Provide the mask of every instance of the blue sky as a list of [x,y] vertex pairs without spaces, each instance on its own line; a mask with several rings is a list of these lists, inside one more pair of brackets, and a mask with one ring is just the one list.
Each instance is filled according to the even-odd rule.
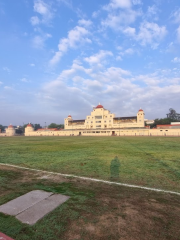
[[72,0],[1,0],[0,7],[0,124],[9,125],[7,124],[21,125],[27,122],[46,124],[53,122],[62,123],[69,113],[76,119],[84,119],[99,102],[107,109],[119,116],[135,116],[140,106],[145,112],[145,117],[151,119],[165,117],[171,107],[180,113],[180,0],[100,0],[96,1]]

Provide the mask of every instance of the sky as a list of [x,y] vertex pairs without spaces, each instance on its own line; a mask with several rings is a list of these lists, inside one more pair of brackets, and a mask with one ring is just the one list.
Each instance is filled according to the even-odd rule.
[[89,1],[81,0],[0,0],[0,124],[5,125],[11,124],[18,125],[25,123],[39,123],[43,126],[52,123],[63,123],[65,119],[70,113],[74,119],[85,119],[92,109],[100,103],[118,117],[135,116],[140,108],[144,109],[146,119],[165,118],[170,108],[174,108],[180,114],[180,0],[93,0]]

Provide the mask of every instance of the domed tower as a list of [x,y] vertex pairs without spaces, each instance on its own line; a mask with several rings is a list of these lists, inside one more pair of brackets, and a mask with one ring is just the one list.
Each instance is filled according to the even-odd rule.
[[15,130],[12,124],[10,124],[6,130],[6,132],[8,135],[9,136],[14,136],[15,134]]
[[103,108],[105,108],[99,103],[96,107],[96,109]]
[[69,125],[69,121],[72,121],[72,116],[70,115],[68,115],[68,117],[64,119],[64,129],[67,129]]
[[144,127],[145,126],[144,119],[144,115],[145,115],[143,110],[140,108],[137,114],[137,122],[139,127]]
[[34,131],[34,128],[33,127],[30,123],[26,126],[25,131],[25,136],[28,135],[29,135],[29,133]]

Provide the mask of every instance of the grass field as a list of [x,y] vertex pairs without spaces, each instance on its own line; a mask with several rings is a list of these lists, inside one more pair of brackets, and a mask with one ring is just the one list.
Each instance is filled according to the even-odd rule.
[[0,162],[23,166],[33,168],[56,172],[72,174],[108,180],[112,180],[111,162],[116,155],[120,160],[119,177],[116,181],[144,186],[160,188],[167,190],[172,190],[180,192],[180,138],[166,137],[8,137],[6,138],[0,138]]
[[43,190],[67,195],[71,198],[32,226],[20,222],[14,217],[0,213],[0,231],[16,240],[96,240],[142,240],[146,239],[151,240],[180,240],[180,230],[179,226],[180,218],[180,196],[173,195],[123,187],[88,181],[80,180],[73,178],[67,178],[14,168],[6,166],[0,166],[0,205],[5,203],[32,190]]

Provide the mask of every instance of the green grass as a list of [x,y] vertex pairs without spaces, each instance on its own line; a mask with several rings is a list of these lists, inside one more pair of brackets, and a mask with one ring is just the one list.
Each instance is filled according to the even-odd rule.
[[111,161],[116,156],[118,156],[120,163],[119,181],[125,183],[135,184],[152,187],[161,188],[168,190],[180,191],[180,138],[166,137],[9,137],[5,138],[0,138],[0,162],[23,166],[33,168],[56,172],[72,174],[108,180],[111,180],[112,174],[110,170]]
[[116,240],[123,239],[134,239],[145,240],[143,239],[172,240],[179,239],[180,235],[179,222],[180,211],[179,196],[123,187],[85,181],[73,179],[68,179],[61,177],[42,179],[42,174],[15,168],[4,167],[0,169],[1,182],[0,189],[0,205],[5,203],[32,190],[40,190],[49,191],[56,193],[64,194],[70,196],[69,200],[58,207],[32,226],[22,223],[14,217],[0,213],[0,231],[17,240],[50,240],[59,239],[63,240],[76,239],[90,240],[95,239],[99,240],[104,239]]

